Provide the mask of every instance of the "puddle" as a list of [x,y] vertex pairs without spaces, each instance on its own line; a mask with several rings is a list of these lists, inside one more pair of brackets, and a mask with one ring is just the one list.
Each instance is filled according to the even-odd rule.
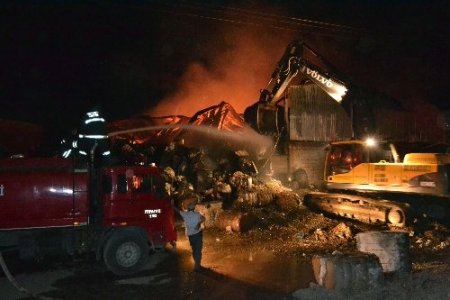
[[299,260],[294,257],[283,256],[277,255],[270,251],[257,251],[259,252],[240,253],[216,258],[205,256],[204,260],[206,265],[210,266],[214,271],[235,279],[272,290],[285,293],[289,293],[299,289],[309,287],[309,283],[315,281],[310,261],[304,260]]

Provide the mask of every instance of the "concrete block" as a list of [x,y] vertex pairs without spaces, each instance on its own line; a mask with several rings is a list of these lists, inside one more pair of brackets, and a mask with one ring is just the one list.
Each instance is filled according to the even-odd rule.
[[409,249],[410,243],[408,233],[404,232],[380,231],[371,231],[369,232],[361,232],[356,235],[357,247],[358,250],[365,253],[371,253],[377,256],[379,259],[384,272],[388,273],[397,272],[410,272],[412,267]]

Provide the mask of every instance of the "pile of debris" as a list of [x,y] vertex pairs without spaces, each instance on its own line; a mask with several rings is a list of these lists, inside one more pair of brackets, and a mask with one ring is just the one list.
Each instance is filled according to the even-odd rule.
[[[242,117],[227,103],[223,102],[200,111],[190,118],[179,116],[156,118],[142,116],[132,119],[114,122],[108,125],[108,130],[113,138],[113,151],[121,162],[138,164],[153,163],[162,168],[166,191],[174,200],[175,204],[181,207],[184,199],[196,198],[202,206],[203,213],[212,218],[206,223],[234,231],[245,231],[252,227],[253,218],[251,212],[251,208],[275,205],[281,210],[288,210],[299,206],[302,202],[301,198],[291,190],[285,187],[278,181],[268,178],[261,179],[261,163],[258,158],[260,153],[272,146],[272,141],[266,137],[259,135],[246,125]],[[217,202],[221,204],[222,215],[219,219]]]
[[283,186],[279,181],[273,180],[263,182],[251,175],[245,174],[241,171],[236,171],[230,177],[216,176],[212,175],[211,184],[204,189],[196,190],[193,183],[189,182],[185,176],[179,175],[170,167],[166,167],[163,171],[163,177],[165,181],[166,192],[172,196],[176,205],[183,209],[187,206],[186,202],[195,199],[198,203],[197,208],[206,218],[206,227],[218,227],[228,231],[243,232],[253,228],[256,223],[257,217],[251,212],[255,208],[265,207],[271,205],[275,205],[279,211],[286,211],[298,208],[302,203],[302,199],[293,191]]
[[448,248],[450,245],[450,229],[442,224],[436,223],[432,223],[426,228],[416,228],[416,232],[411,229],[409,230],[409,234],[412,238],[412,248],[418,252],[431,251],[439,251]]

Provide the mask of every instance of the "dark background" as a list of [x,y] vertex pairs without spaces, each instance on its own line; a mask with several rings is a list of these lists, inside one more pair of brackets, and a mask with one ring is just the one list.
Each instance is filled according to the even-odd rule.
[[[84,112],[99,104],[109,120],[122,119],[146,112],[152,114],[188,114],[226,99],[241,112],[258,98],[259,89],[263,88],[284,49],[292,37],[301,37],[311,44],[349,80],[385,93],[406,104],[412,101],[425,101],[438,106],[442,110],[449,110],[448,92],[450,40],[449,11],[445,1],[314,1],[128,1],[100,2],[66,1],[2,2],[0,9],[0,80],[1,118],[36,123],[59,134],[77,126]],[[185,82],[190,82],[189,93],[176,94],[179,89],[186,89]],[[157,104],[166,103],[170,105],[155,111]],[[245,53],[250,47],[255,54]],[[207,97],[205,102],[195,100]]]

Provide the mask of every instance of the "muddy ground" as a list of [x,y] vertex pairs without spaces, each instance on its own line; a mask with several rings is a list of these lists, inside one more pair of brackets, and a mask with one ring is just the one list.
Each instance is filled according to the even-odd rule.
[[[371,226],[351,221],[333,219],[301,208],[282,213],[274,206],[253,210],[258,219],[253,228],[244,233],[228,232],[214,228],[207,228],[204,233],[204,254],[203,263],[208,269],[202,273],[192,272],[193,265],[188,244],[183,232],[182,223],[178,222],[179,242],[175,253],[167,249],[153,254],[151,263],[146,269],[135,275],[123,278],[114,276],[91,258],[78,258],[70,261],[58,259],[43,261],[38,264],[22,264],[9,259],[12,273],[33,292],[30,276],[36,281],[56,272],[64,271],[67,275],[47,281],[48,288],[34,289],[38,297],[50,299],[232,299],[450,299],[450,232],[447,227],[431,222],[403,229],[409,233],[411,243],[412,273],[387,274],[379,286],[373,289],[336,291],[324,289],[316,285],[311,265],[311,256],[319,254],[330,254],[336,251],[343,253],[356,253],[355,235],[362,231],[390,229],[382,226]],[[7,283],[4,277],[0,279],[0,291]],[[17,298],[34,299],[29,296],[22,294]]]

